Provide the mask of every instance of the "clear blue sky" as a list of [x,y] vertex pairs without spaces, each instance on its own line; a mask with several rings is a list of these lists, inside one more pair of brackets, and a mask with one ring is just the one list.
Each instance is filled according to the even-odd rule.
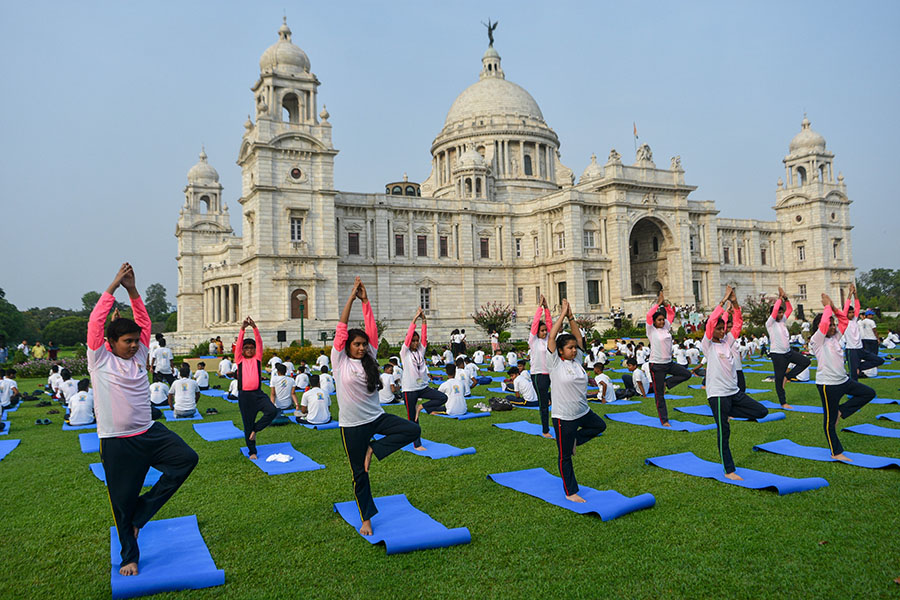
[[691,198],[715,200],[722,216],[773,219],[775,183],[784,173],[782,160],[806,110],[815,130],[824,135],[852,199],[854,261],[858,268],[900,267],[900,247],[896,145],[900,135],[900,2],[640,2],[381,2],[3,2],[0,35],[2,66],[0,177],[3,217],[1,286],[20,309],[35,306],[79,307],[83,292],[104,289],[123,259],[134,264],[141,290],[154,281],[164,283],[173,302],[177,283],[174,231],[187,174],[203,144],[221,179],[236,231],[240,228],[238,149],[262,52],[276,40],[283,13],[321,82],[319,104],[329,106],[336,148],[336,188],[377,193],[405,172],[419,182],[429,174],[429,148],[456,96],[477,78],[487,39],[480,21],[499,20],[496,42],[507,78],[530,90],[560,138],[563,162],[580,175],[594,151],[602,161],[613,146],[629,159],[633,156],[632,121],[661,166],[674,154],[681,155],[687,181],[700,187]]

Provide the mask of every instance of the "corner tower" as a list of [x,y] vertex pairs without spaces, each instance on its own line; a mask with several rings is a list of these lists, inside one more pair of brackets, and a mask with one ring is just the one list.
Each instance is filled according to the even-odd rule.
[[821,305],[819,298],[822,292],[828,293],[837,301],[835,291],[839,289],[841,303],[846,296],[848,286],[854,279],[850,236],[851,230],[849,207],[851,203],[841,173],[835,178],[833,172],[834,155],[826,149],[825,138],[811,129],[811,122],[804,116],[800,131],[790,142],[788,155],[784,158],[785,180],[778,179],[775,210],[778,224],[782,232],[780,254],[785,289],[796,301],[818,311]]
[[292,43],[292,33],[286,22],[278,29],[278,40],[261,55],[259,78],[252,87],[256,118],[255,122],[248,117],[237,163],[242,169],[243,278],[242,307],[270,329],[293,329],[290,319],[299,319],[301,309],[305,318],[333,318],[333,314],[318,310],[336,297],[337,255],[335,247],[334,182],[334,150],[327,110],[317,113],[317,90],[320,82],[310,70],[310,62],[305,52]]

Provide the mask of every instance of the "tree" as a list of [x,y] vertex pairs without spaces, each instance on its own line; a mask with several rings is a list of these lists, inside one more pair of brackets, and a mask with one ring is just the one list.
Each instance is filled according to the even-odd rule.
[[167,294],[166,288],[161,283],[153,283],[147,287],[143,299],[148,312],[153,319],[157,318],[162,315],[169,313],[169,304],[166,298]]
[[865,308],[877,307],[883,310],[900,310],[900,270],[895,270],[883,268],[877,268],[860,274],[857,281],[857,289],[860,301]]
[[5,292],[0,288],[0,342],[12,343],[20,338],[24,324],[24,317],[17,307],[5,299]]
[[757,328],[764,327],[767,320],[771,314],[774,302],[768,299],[764,293],[757,296],[748,296],[745,300],[742,306],[742,315],[744,322]]
[[[40,332],[51,322],[60,318],[68,316],[75,316],[79,314],[79,311],[75,311],[58,307],[51,307],[41,308],[33,307],[23,312],[26,320],[31,322],[32,326]],[[45,342],[47,338],[43,338]]]
[[173,312],[167,317],[165,325],[165,332],[173,332],[177,331],[177,311]]
[[80,316],[67,316],[55,320],[49,323],[43,330],[43,337],[49,340],[53,340],[57,345],[69,346],[85,342],[87,335],[87,331],[88,317]]
[[84,294],[81,299],[83,311],[89,314],[93,310],[102,295],[98,292],[94,291],[89,291]]
[[491,302],[481,306],[479,310],[474,314],[470,315],[476,325],[489,334],[493,331],[500,333],[507,329],[515,317],[515,311],[508,305],[504,305],[498,302]]

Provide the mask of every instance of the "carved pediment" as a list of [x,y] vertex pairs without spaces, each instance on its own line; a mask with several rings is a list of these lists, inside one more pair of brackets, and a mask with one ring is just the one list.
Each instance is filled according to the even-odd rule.
[[363,230],[363,226],[361,224],[357,223],[350,223],[345,225],[345,228],[347,231],[358,232]]
[[415,282],[415,285],[421,287],[436,287],[439,283],[427,276]]

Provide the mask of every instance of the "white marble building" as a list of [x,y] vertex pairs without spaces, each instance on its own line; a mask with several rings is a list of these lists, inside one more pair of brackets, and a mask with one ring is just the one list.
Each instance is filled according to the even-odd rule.
[[317,340],[320,332],[332,332],[354,276],[363,276],[379,318],[393,317],[388,337],[397,340],[419,304],[427,310],[432,331],[440,336],[456,326],[475,328],[469,316],[483,303],[495,300],[511,304],[521,314],[515,333],[521,336],[541,292],[554,304],[568,296],[579,312],[606,313],[615,305],[642,314],[660,286],[673,302],[709,305],[718,299],[727,282],[738,287],[742,296],[783,287],[802,304],[807,297],[814,307],[821,291],[844,294],[853,277],[848,198],[842,176],[833,173],[833,155],[805,118],[784,159],[785,177],[777,183],[773,221],[720,218],[714,202],[690,199],[697,186],[687,184],[679,156],[658,168],[648,145],[641,146],[630,165],[613,149],[602,165],[594,156],[579,178],[560,161],[560,143],[531,94],[506,78],[498,52],[490,46],[482,58],[479,78],[455,99],[432,146],[432,172],[421,184],[405,181],[388,184],[383,193],[348,193],[335,190],[330,115],[318,106],[318,80],[305,53],[293,43],[286,23],[278,31],[279,40],[261,55],[259,80],[253,86],[255,119],[248,116],[236,163],[242,168],[241,207],[243,236],[234,236],[218,175],[203,152],[190,171],[176,230],[178,241],[178,344],[193,343],[211,335],[232,335],[245,314],[254,316],[269,343],[283,329],[289,340],[299,338],[301,311],[307,339]]

